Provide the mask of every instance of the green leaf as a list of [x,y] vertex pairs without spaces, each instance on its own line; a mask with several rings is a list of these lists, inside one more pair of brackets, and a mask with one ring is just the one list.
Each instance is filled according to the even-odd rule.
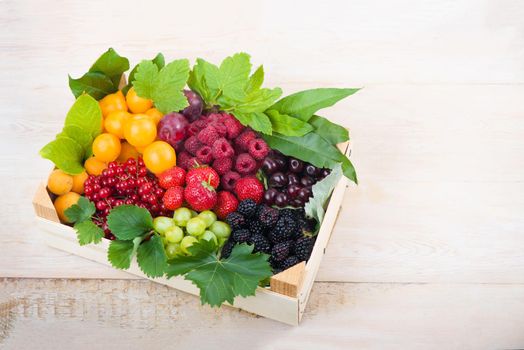
[[[123,94],[126,95],[128,91],[132,86],[133,81],[135,80],[135,76],[137,69],[139,65],[136,65],[131,71],[128,78],[128,82],[126,86],[122,89]],[[165,64],[165,60],[163,55],[162,53],[158,53],[152,60],[149,60],[156,65],[158,69],[159,70],[163,68]]]
[[246,93],[249,94],[261,88],[262,85],[264,80],[264,70],[262,65],[257,68],[257,70],[250,76],[246,89]]
[[342,169],[345,176],[356,184],[358,184],[358,180],[354,166],[348,158],[344,156],[342,159]]
[[129,60],[126,58],[119,55],[113,48],[109,48],[105,53],[103,53],[91,67],[88,72],[99,72],[104,74],[109,77],[115,87],[118,88],[118,87],[122,74],[129,69]]
[[78,98],[68,112],[65,120],[64,127],[66,128],[69,126],[73,125],[81,129],[86,134],[94,138],[100,134],[102,130],[102,113],[98,102],[94,98],[87,94],[83,94]]
[[339,150],[314,132],[309,133],[299,137],[295,136],[286,136],[281,134],[275,133],[272,135],[262,135],[263,139],[267,142],[270,148],[276,149],[286,155],[290,156],[309,162],[318,167],[326,167],[332,169],[336,164],[341,162],[341,154]]
[[84,220],[86,221],[77,222],[74,226],[77,236],[78,241],[81,246],[86,245],[91,243],[95,243],[95,244],[100,242],[104,236],[104,231],[90,220]]
[[142,97],[151,99],[153,95],[154,86],[159,73],[159,68],[151,61],[147,60],[143,60],[137,67],[136,72],[134,76],[133,85],[137,94]]
[[84,171],[83,164],[83,157],[84,151],[81,145],[80,145],[74,140],[68,137],[60,136],[46,145],[40,150],[39,154],[44,158],[52,161],[58,168],[71,175],[77,175]]
[[297,118],[291,117],[285,114],[281,114],[275,110],[269,110],[264,113],[269,117],[271,122],[273,131],[277,132],[283,135],[292,136],[302,136],[313,130],[313,127],[309,124]]
[[323,220],[325,212],[325,207],[329,198],[330,198],[332,192],[342,176],[342,170],[340,165],[336,165],[332,170],[330,174],[320,181],[313,185],[312,189],[313,195],[305,205],[304,209],[307,216],[316,219],[319,224],[321,224]]
[[192,281],[200,290],[201,303],[219,307],[225,301],[233,305],[235,296],[247,296],[254,295],[259,282],[272,275],[271,268],[267,260],[269,256],[261,253],[253,253],[253,246],[242,244],[234,247],[230,256],[226,259],[219,259],[216,253],[216,245],[211,241],[201,240],[188,248],[192,255],[188,256],[178,256],[171,260],[166,270],[167,276],[184,275],[185,279]]
[[107,223],[109,228],[118,239],[125,240],[131,240],[148,232],[153,229],[152,218],[150,213],[146,209],[131,205],[122,205],[112,209],[107,217]]
[[227,107],[230,105],[234,108],[234,110],[242,113],[246,113],[261,112],[266,110],[270,106],[281,96],[282,92],[280,88],[271,89],[267,89],[262,89],[256,90],[245,97],[243,101],[237,104],[233,104],[228,100],[225,100],[228,102],[220,105]]
[[134,241],[124,240],[115,240],[111,241],[108,250],[108,260],[113,267],[120,269],[129,269],[132,259],[132,258],[136,251],[139,243],[141,242],[141,237],[137,237]]
[[340,100],[357,92],[359,89],[322,88],[321,88],[298,92],[283,98],[269,108],[274,109],[282,113],[307,121],[319,110],[333,105]]
[[337,124],[333,123],[327,119],[316,115],[314,115],[309,119],[309,123],[314,127],[316,133],[334,145],[340,143],[344,142],[349,140],[349,134],[347,129]]
[[267,115],[262,112],[247,113],[245,114],[241,112],[233,111],[233,115],[245,126],[250,126],[251,128],[264,134],[268,134],[268,135],[272,133],[272,125]]
[[93,138],[90,134],[85,132],[83,129],[76,125],[68,125],[63,128],[62,132],[57,135],[57,137],[65,136],[70,138],[76,141],[80,145],[81,145],[85,153],[92,143]]
[[75,79],[69,76],[69,86],[76,99],[84,93],[88,94],[97,100],[99,100],[105,96],[109,94],[113,93],[117,91],[117,86],[115,86],[109,77],[102,73],[98,72],[86,72],[82,77]]
[[82,222],[88,220],[90,220],[92,216],[96,211],[95,205],[85,197],[81,196],[76,204],[72,205],[72,206],[65,210],[65,216],[72,222]]
[[242,101],[246,94],[244,90],[248,81],[251,69],[250,56],[245,53],[238,53],[226,58],[222,61],[219,70],[220,72],[217,86],[215,86],[215,80],[208,81],[209,85],[212,89],[216,89],[222,91],[223,95],[232,100]]
[[148,277],[159,277],[163,276],[167,263],[167,257],[165,253],[163,244],[161,238],[157,235],[153,235],[149,240],[143,243],[138,247],[137,254],[137,261],[140,268]]

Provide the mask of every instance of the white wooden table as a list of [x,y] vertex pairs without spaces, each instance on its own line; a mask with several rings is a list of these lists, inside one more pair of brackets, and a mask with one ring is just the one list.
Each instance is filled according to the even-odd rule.
[[[353,1],[251,2],[243,0],[178,2],[0,0],[0,278],[0,349],[156,348],[176,345],[180,348],[277,349],[362,348],[509,349],[524,348],[524,20],[524,1]],[[199,305],[198,299],[44,246],[35,227],[31,205],[32,194],[51,166],[37,155],[38,150],[59,131],[72,98],[67,86],[67,73],[78,76],[110,45],[134,61],[162,52],[170,59],[201,56],[215,61],[240,49],[250,53],[256,63],[264,63],[268,86],[281,86],[286,93],[318,86],[365,87],[362,91],[323,114],[351,129],[354,161],[362,183],[349,191],[317,279],[303,323],[295,328],[228,308],[217,311]]]

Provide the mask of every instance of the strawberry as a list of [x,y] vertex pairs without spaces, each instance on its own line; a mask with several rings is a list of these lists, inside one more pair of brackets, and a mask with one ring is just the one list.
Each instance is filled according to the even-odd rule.
[[211,209],[216,205],[217,201],[217,195],[214,187],[205,181],[198,182],[195,180],[188,184],[184,191],[184,194],[186,201],[191,208],[198,212]]
[[175,210],[181,207],[183,203],[184,199],[184,188],[180,186],[173,186],[175,187],[170,187],[164,194],[163,199],[163,203],[165,207],[169,210]]
[[187,185],[194,183],[200,183],[204,181],[211,185],[212,187],[216,189],[220,182],[220,178],[217,172],[212,168],[208,166],[199,166],[201,167],[196,167],[189,170],[186,176],[186,181]]
[[220,219],[226,219],[227,215],[237,210],[238,205],[238,201],[235,196],[235,195],[230,192],[226,191],[220,191],[217,195],[217,202],[213,210]]
[[157,176],[159,181],[160,186],[165,189],[168,189],[175,186],[183,186],[185,182],[186,171],[180,167],[174,167],[170,169],[163,172]]
[[255,177],[251,176],[249,177],[242,178],[236,181],[234,190],[237,197],[240,201],[247,199],[253,199],[256,203],[260,203],[262,199],[264,192],[264,185]]

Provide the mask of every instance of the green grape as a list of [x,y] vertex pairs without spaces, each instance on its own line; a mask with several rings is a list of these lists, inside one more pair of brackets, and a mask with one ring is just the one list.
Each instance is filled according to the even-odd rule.
[[218,245],[220,249],[225,243],[228,239],[229,238],[225,238],[221,237],[219,238],[218,239]]
[[181,249],[180,244],[174,243],[170,243],[166,245],[165,250],[168,259],[171,259],[178,255],[182,252]]
[[173,220],[176,225],[181,227],[185,227],[188,221],[192,216],[191,212],[188,208],[184,208],[182,207],[174,211]]
[[166,231],[165,236],[168,242],[173,243],[179,243],[182,239],[184,237],[184,233],[182,229],[180,227],[176,226],[172,226],[171,228]]
[[216,244],[214,245],[218,245],[218,241],[216,235],[212,232],[207,230],[198,238],[204,240],[211,241],[211,240]]
[[173,219],[168,217],[162,216],[158,216],[160,217],[156,217],[153,221],[153,229],[161,235],[165,235],[165,232],[174,225]]
[[230,226],[226,223],[221,221],[216,221],[210,226],[209,230],[213,232],[218,238],[227,238],[231,234],[231,230]]
[[204,233],[204,232],[206,228],[206,224],[204,220],[199,217],[195,217],[190,219],[187,223],[186,227],[187,233],[193,236],[199,236]]
[[190,255],[192,254],[188,251],[188,248],[196,242],[198,241],[197,238],[196,238],[192,236],[185,236],[180,243],[180,247],[183,253]]
[[192,210],[190,210],[191,212],[192,217],[196,217],[198,214],[196,211]]
[[206,223],[206,227],[210,227],[217,219],[217,218],[216,214],[211,211],[207,210],[202,212],[197,216],[203,219]]
[[164,236],[160,236],[163,244],[164,246],[168,244],[169,243],[166,237]]

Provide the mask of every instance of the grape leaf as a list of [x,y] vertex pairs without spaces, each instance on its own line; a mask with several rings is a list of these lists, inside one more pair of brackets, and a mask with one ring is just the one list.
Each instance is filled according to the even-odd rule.
[[163,277],[167,262],[167,257],[164,250],[164,246],[161,238],[157,235],[153,235],[149,240],[145,242],[138,246],[137,253],[137,261],[140,268],[148,277]]
[[116,237],[121,240],[131,240],[148,232],[153,229],[153,226],[151,214],[146,209],[131,205],[122,205],[112,209],[107,217],[107,223],[109,228]]
[[92,219],[90,218],[96,211],[95,205],[85,197],[81,196],[76,204],[72,205],[72,206],[65,210],[65,216],[72,222],[81,222]]
[[189,61],[185,59],[176,60],[168,64],[159,71],[157,65],[151,61],[142,61],[137,68],[133,83],[134,88],[139,96],[145,98],[152,99],[155,104],[155,107],[165,114],[174,111],[179,111],[188,106],[188,101],[182,91],[189,77]]
[[[123,94],[126,95],[129,89],[133,86],[132,84],[135,79],[135,76],[138,66],[137,64],[131,71],[129,74],[128,78],[128,82],[126,86],[122,89]],[[162,53],[158,53],[151,61],[153,63],[157,66],[158,70],[161,70],[165,65],[165,59]]]
[[84,149],[76,141],[68,137],[60,136],[50,142],[41,149],[39,153],[43,158],[51,160],[58,168],[71,175],[77,175],[84,171],[83,164],[83,159]]
[[338,183],[342,175],[342,170],[340,164],[333,168],[330,174],[323,179],[312,186],[313,195],[305,205],[304,208],[305,212],[308,217],[316,219],[319,224],[321,224],[324,217],[326,204],[331,194],[335,187]]
[[113,48],[110,48],[100,56],[91,67],[88,72],[99,72],[104,74],[112,80],[114,87],[118,87],[122,74],[129,69],[129,60],[126,58],[119,55]]
[[289,136],[302,136],[313,130],[313,127],[309,124],[297,118],[291,117],[287,115],[282,114],[275,110],[269,110],[264,113],[269,117],[271,122],[273,130],[281,134]]
[[290,95],[283,98],[270,107],[269,109],[274,109],[282,113],[307,121],[319,110],[333,105],[340,100],[359,91],[359,89],[322,88],[317,89],[305,90]]
[[90,220],[90,219],[79,222],[77,222],[74,226],[77,236],[78,241],[81,246],[92,243],[99,243],[104,236],[104,231]]
[[102,130],[102,113],[98,102],[94,98],[87,94],[83,94],[78,98],[68,112],[64,124],[64,128],[73,125],[79,127],[84,133],[90,135],[93,139],[100,134]]
[[212,306],[219,306],[225,302],[233,304],[236,296],[247,296],[254,295],[259,282],[272,275],[271,268],[268,262],[269,255],[258,253],[253,253],[253,246],[245,244],[236,245],[227,259],[219,259],[216,253],[216,246],[213,241],[201,240],[188,248],[192,255],[188,256],[177,256],[169,262],[166,271],[168,277],[183,275],[185,279],[192,281],[200,290],[200,296],[202,304],[208,304]]
[[98,72],[86,72],[82,77],[75,79],[68,75],[69,86],[76,99],[84,93],[88,94],[97,100],[99,100],[108,94],[113,93],[117,91],[117,86],[115,86],[109,77],[102,73]]
[[125,240],[115,240],[111,241],[108,250],[108,260],[115,268],[122,269],[129,269],[133,255],[135,254],[139,245],[142,240],[142,237],[136,237],[133,241]]
[[332,122],[327,119],[317,115],[313,115],[309,120],[309,122],[314,128],[316,133],[334,145],[340,143],[344,142],[349,140],[349,134],[347,129],[339,125]]

